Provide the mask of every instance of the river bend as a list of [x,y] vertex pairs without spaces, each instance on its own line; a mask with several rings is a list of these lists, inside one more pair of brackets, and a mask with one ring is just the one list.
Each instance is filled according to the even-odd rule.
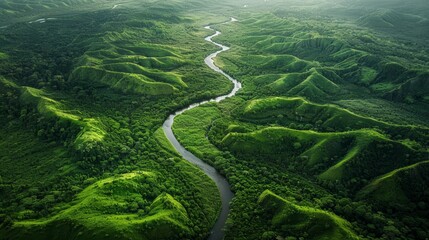
[[[215,42],[212,39],[222,33],[215,30],[209,26],[204,27],[206,28],[215,31],[215,33],[205,38],[205,40],[221,48],[221,49],[207,56],[204,61],[206,65],[216,72],[222,74],[234,84],[232,91],[225,95],[219,96],[215,98],[192,104],[189,106],[170,115],[163,124],[163,129],[166,136],[175,149],[183,158],[199,167],[207,175],[214,181],[218,188],[220,193],[222,204],[222,208],[218,218],[212,229],[211,234],[208,239],[211,240],[222,240],[226,234],[222,231],[226,222],[230,207],[230,203],[233,197],[233,194],[227,181],[224,177],[217,172],[215,168],[206,163],[184,148],[177,140],[172,130],[172,127],[175,117],[189,110],[209,102],[219,102],[227,98],[234,96],[241,87],[241,83],[227,74],[214,64],[214,59],[217,55],[230,49],[231,48]],[[236,19],[232,18],[227,23],[237,21]]]

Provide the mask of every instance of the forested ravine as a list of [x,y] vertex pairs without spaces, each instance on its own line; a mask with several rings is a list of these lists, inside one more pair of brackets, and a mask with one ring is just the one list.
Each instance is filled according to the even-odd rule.
[[[229,47],[220,44],[213,41],[212,38],[221,34],[221,32],[217,31],[204,39],[221,48],[221,50],[214,52],[204,59],[205,64],[213,70],[227,77],[234,85],[234,87],[230,93],[208,100],[192,104],[186,108],[185,108],[170,115],[164,123],[163,128],[165,134],[178,153],[186,160],[196,165],[206,173],[216,184],[220,192],[222,203],[222,207],[221,212],[212,230],[209,240],[218,240],[223,239],[225,234],[223,231],[229,211],[230,202],[233,196],[230,186],[226,179],[216,171],[217,170],[187,150],[179,143],[172,130],[172,127],[175,117],[189,110],[209,102],[219,102],[227,98],[234,96],[241,87],[241,83],[236,80],[224,72],[214,64],[214,59],[218,54],[229,50]],[[236,21],[236,19],[233,18],[227,23]],[[208,25],[206,29],[214,30]]]

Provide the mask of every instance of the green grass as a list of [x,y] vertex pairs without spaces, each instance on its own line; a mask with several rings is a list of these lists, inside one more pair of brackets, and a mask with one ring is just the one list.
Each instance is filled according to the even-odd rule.
[[[58,238],[67,232],[66,239],[82,238],[103,239],[108,236],[120,239],[138,238],[143,239],[168,239],[181,234],[185,235],[190,232],[186,225],[189,220],[187,213],[183,206],[169,194],[162,193],[151,202],[145,203],[144,195],[152,195],[146,185],[156,183],[157,174],[152,172],[135,172],[101,180],[91,185],[78,194],[71,206],[49,218],[35,221],[28,221],[16,222],[11,229],[6,232],[6,236],[12,236],[16,239],[26,239],[30,237],[34,239]],[[129,213],[126,209],[130,207],[131,201],[138,206],[138,201],[147,206],[143,213]]]
[[268,218],[272,225],[274,230],[278,232],[283,236],[289,236],[300,237],[305,235],[307,239],[359,239],[359,237],[352,231],[350,223],[334,214],[314,208],[297,205],[279,196],[268,190],[265,190],[260,196],[258,200],[259,205],[263,208],[264,218]]
[[201,107],[193,109],[175,118],[175,122],[173,126],[173,130],[179,142],[181,142],[186,148],[197,156],[201,157],[207,161],[204,157],[204,153],[208,154],[207,153],[208,149],[212,155],[217,155],[221,153],[218,149],[214,147],[206,137],[205,129],[195,127],[195,123],[197,123],[201,126],[209,126],[211,122],[218,118],[220,113],[218,109],[207,104]]
[[116,64],[112,64],[104,65],[103,68],[109,71],[114,71],[118,72],[131,73],[143,75],[155,81],[165,82],[174,85],[182,87],[187,87],[187,86],[182,80],[180,75],[173,73],[166,72],[160,71],[156,71],[147,69],[136,64],[130,63],[114,63]]
[[[245,133],[229,132],[222,140],[221,145],[231,151],[241,155],[248,159],[250,156],[257,157],[266,161],[270,159],[288,165],[294,163],[293,159],[297,158],[296,164],[307,166],[309,171],[313,167],[318,166],[314,173],[319,174],[319,178],[326,180],[338,180],[347,181],[355,178],[370,179],[390,171],[398,167],[404,166],[411,160],[415,160],[405,157],[411,155],[416,156],[417,152],[413,150],[407,145],[389,140],[384,136],[377,132],[369,130],[361,130],[345,132],[331,133],[322,133],[305,130],[296,130],[280,127],[268,127],[257,131]],[[366,170],[367,163],[377,167],[370,170]],[[382,153],[377,153],[377,151],[382,151]]]
[[[428,229],[424,214],[417,214],[427,200],[418,196],[426,185],[424,164],[414,164],[427,158],[428,135],[427,128],[427,62],[426,36],[425,5],[408,4],[406,8],[395,2],[380,1],[369,4],[366,0],[351,3],[313,2],[271,0],[266,2],[250,0],[246,9],[241,2],[184,0],[119,2],[115,10],[112,2],[102,0],[40,1],[34,2],[4,0],[0,7],[0,73],[12,81],[0,91],[2,134],[10,134],[1,145],[2,149],[12,149],[0,178],[0,222],[11,218],[15,223],[12,228],[1,226],[1,234],[7,238],[60,238],[65,235],[71,238],[205,239],[218,213],[220,201],[216,186],[197,168],[179,158],[159,127],[168,114],[191,103],[227,92],[232,87],[226,79],[203,65],[203,58],[218,48],[202,39],[213,32],[203,29],[202,25],[223,22],[233,15],[240,21],[214,26],[224,33],[215,40],[230,46],[231,50],[220,55],[215,63],[242,82],[244,87],[236,97],[219,104],[211,104],[194,109],[178,117],[173,127],[181,143],[200,158],[212,164],[227,177],[235,194],[227,227],[227,239],[255,239],[293,236],[311,238],[343,239],[350,235],[345,229],[353,229],[359,235],[371,238],[423,238]],[[266,219],[256,200],[266,188],[278,193],[283,199],[269,192],[263,198],[277,203],[280,214]],[[393,211],[387,211],[378,191],[392,197],[396,195],[413,203],[406,208],[393,205]],[[73,130],[73,144],[86,147],[66,149],[70,144],[51,133],[63,129],[68,133]],[[375,190],[356,198],[355,193],[370,183],[376,185]],[[38,18],[51,16],[58,19],[41,24],[27,23]],[[295,218],[284,212],[292,209],[299,216]],[[413,33],[404,41],[397,37],[408,33]],[[43,166],[30,174],[33,164]],[[67,154],[76,156],[70,166]],[[47,176],[57,169],[60,176]],[[283,224],[290,220],[294,228]],[[345,218],[349,223],[338,218],[334,213]],[[290,234],[283,234],[289,229],[295,230]],[[33,131],[38,137],[25,131]]]
[[418,163],[396,169],[386,174],[375,179],[360,191],[357,195],[360,199],[367,198],[371,199],[385,205],[391,205],[400,204],[405,206],[411,202],[415,203],[424,202],[425,191],[425,187],[428,183],[428,179],[426,173],[429,166],[429,161],[423,161]]
[[166,137],[162,128],[163,127],[161,127],[157,129],[154,134],[154,137],[159,145],[165,150],[175,155],[178,155],[177,151],[175,149],[171,144]]
[[426,119],[426,114],[423,106],[417,104],[413,105],[405,104],[399,104],[395,102],[391,102],[383,99],[372,98],[364,99],[346,99],[333,102],[343,108],[347,109],[353,112],[358,113],[365,116],[370,116],[376,119],[379,119],[385,122],[392,123],[400,125],[405,125],[428,126]]
[[401,137],[417,139],[423,136],[427,136],[429,129],[422,127],[418,127],[411,125],[401,125],[385,122],[366,116],[362,116],[343,108],[330,104],[316,104],[299,97],[292,98],[282,97],[268,97],[249,101],[243,108],[242,113],[240,113],[241,119],[245,121],[254,121],[258,123],[270,123],[275,122],[287,126],[293,122],[297,124],[310,123],[315,129],[343,131],[354,129],[371,128],[379,128],[393,135],[401,135]]
[[293,73],[284,75],[280,78],[268,86],[280,94],[285,94],[295,96],[303,96],[309,99],[324,99],[333,94],[337,93],[340,89],[339,86],[319,73],[316,69],[312,69],[311,71],[303,73]]
[[145,76],[140,74],[127,73],[123,73],[101,69],[94,67],[85,66],[83,67],[76,68],[71,76],[71,81],[88,82],[94,82],[92,81],[100,82],[112,88],[123,92],[124,93],[135,93],[152,95],[156,95],[171,94],[178,90],[171,85],[166,83],[153,82]]
[[64,106],[60,103],[46,96],[46,94],[41,90],[36,89],[29,87],[22,87],[21,101],[25,104],[32,105],[36,107],[38,112],[43,116],[50,118],[57,118],[61,121],[65,121],[70,122],[75,125],[80,127],[81,129],[75,139],[74,143],[76,148],[81,148],[83,144],[94,142],[98,142],[102,141],[106,133],[101,122],[96,119],[92,118],[84,118],[80,116],[70,113],[65,110],[63,110]]
[[[5,166],[0,178],[1,191],[0,212],[1,238],[34,239],[60,238],[64,235],[74,238],[99,239],[103,238],[146,239],[206,239],[219,213],[221,200],[216,185],[198,168],[180,158],[171,147],[162,132],[157,131],[168,113],[196,101],[225,93],[231,89],[229,80],[204,66],[203,58],[217,48],[203,39],[210,32],[200,25],[209,21],[223,21],[226,17],[189,11],[188,7],[195,7],[196,2],[168,1],[164,3],[136,2],[123,3],[112,11],[113,3],[101,1],[75,2],[65,7],[52,6],[51,10],[26,8],[5,23],[9,27],[0,29],[1,52],[10,56],[6,61],[0,61],[1,97],[0,112],[2,126],[17,126],[19,134],[26,132],[31,143],[25,144],[25,137],[8,138],[15,144],[29,149],[14,148],[13,153],[17,156],[8,156]],[[118,177],[139,171],[156,172],[159,179],[155,182],[145,183],[138,187],[139,193],[132,192],[128,185],[135,185],[133,180]],[[96,188],[88,191],[88,185],[96,181],[100,182],[118,176],[114,183],[119,192],[112,195],[98,192]],[[27,23],[40,17],[56,17],[40,24]],[[22,175],[32,170],[27,179]],[[13,166],[14,160],[23,162]],[[0,20],[5,16],[0,9]],[[14,224],[9,229],[10,218]],[[39,153],[44,147],[46,154]],[[2,147],[10,147],[6,142]]]

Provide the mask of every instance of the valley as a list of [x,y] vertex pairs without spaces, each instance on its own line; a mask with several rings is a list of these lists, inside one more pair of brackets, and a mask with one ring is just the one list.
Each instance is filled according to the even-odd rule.
[[429,180],[428,176],[429,146],[429,23],[428,6],[424,0],[412,0],[408,5],[396,0],[368,1],[326,0],[322,1],[242,0],[212,2],[191,0],[145,1],[64,0],[16,1],[0,0],[0,235],[0,239],[341,239],[426,239],[429,235]]

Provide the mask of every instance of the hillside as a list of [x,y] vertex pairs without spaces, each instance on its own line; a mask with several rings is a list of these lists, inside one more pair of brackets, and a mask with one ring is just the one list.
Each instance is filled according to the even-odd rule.
[[378,120],[371,117],[360,115],[335,105],[327,104],[316,104],[299,97],[292,98],[282,97],[270,97],[250,101],[243,106],[242,110],[237,112],[241,120],[251,122],[262,124],[276,123],[287,127],[300,125],[304,127],[320,131],[343,131],[370,128],[376,128],[388,133],[398,140],[405,139],[412,139],[427,144],[424,140],[429,134],[429,130],[427,127],[419,126],[394,124]]
[[368,180],[403,166],[422,157],[427,153],[416,151],[404,144],[386,139],[383,135],[373,131],[363,130],[340,133],[320,133],[304,130],[294,130],[286,128],[271,127],[248,133],[229,133],[222,139],[221,146],[245,158],[256,158],[266,161],[271,160],[276,161],[278,165],[313,174],[318,174],[319,178],[326,180],[334,180],[354,183],[353,190],[362,185],[362,180]]
[[314,68],[310,72],[297,74],[292,73],[281,77],[281,78],[268,85],[272,89],[282,95],[286,94],[290,96],[303,96],[309,99],[326,99],[330,95],[337,93],[340,89],[336,84],[319,73]]
[[429,26],[428,15],[423,14],[405,13],[399,12],[392,9],[385,9],[381,8],[373,11],[357,19],[357,24],[374,29],[392,34],[406,36],[406,35],[411,36],[415,38],[427,38],[427,32],[425,31]]
[[[21,2],[8,2],[0,14],[0,19],[9,18],[5,26],[0,26],[0,82],[1,162],[3,167],[0,173],[0,239],[57,239],[65,234],[70,238],[100,239],[109,236],[124,239],[183,239],[206,239],[220,209],[220,197],[215,184],[203,172],[180,157],[171,147],[165,136],[156,132],[169,112],[196,100],[226,92],[230,88],[228,80],[203,67],[205,54],[216,49],[205,43],[203,37],[207,32],[197,24],[202,15],[185,16],[179,13],[183,7],[173,1],[155,6],[148,2],[116,3],[99,1],[78,1],[58,2],[41,1],[27,4],[23,9]],[[143,173],[153,173],[158,176],[156,181],[145,182]],[[174,16],[167,9],[177,9]],[[216,16],[209,19],[224,19]]]
[[425,211],[425,204],[427,201],[428,194],[426,188],[428,181],[426,174],[428,165],[428,161],[423,161],[418,163],[401,168],[399,168],[375,179],[358,193],[358,198],[369,198],[382,204],[390,206],[401,205],[405,206],[411,203],[418,204],[422,211]]
[[4,79],[0,79],[0,87],[4,92],[11,91],[15,93],[16,95],[5,96],[5,101],[16,101],[8,103],[12,105],[19,105],[27,109],[26,111],[33,114],[21,114],[29,121],[33,120],[40,117],[46,119],[46,125],[55,125],[55,129],[51,129],[51,133],[45,132],[45,129],[36,129],[38,137],[49,137],[44,135],[50,134],[55,135],[68,145],[74,145],[74,147],[78,149],[92,142],[101,142],[106,134],[106,132],[101,122],[93,118],[87,118],[71,113],[72,111],[64,109],[63,104],[48,97],[46,93],[42,90],[29,87],[20,87]]
[[299,237],[304,235],[309,239],[359,239],[350,228],[350,223],[331,213],[330,213],[316,209],[296,205],[284,199],[268,190],[266,190],[259,196],[258,203],[262,206],[264,217],[270,221],[275,231],[279,232],[284,236],[290,236]]
[[[417,41],[406,43],[381,31],[374,31],[372,27],[356,24],[356,17],[365,13],[360,1],[348,10],[355,15],[339,18],[326,17],[327,12],[334,12],[326,9],[320,13],[314,9],[323,5],[336,5],[332,3],[315,3],[303,11],[305,3],[291,1],[289,9],[284,9],[279,1],[273,1],[277,9],[263,15],[257,2],[247,6],[248,10],[237,16],[237,24],[218,26],[223,33],[216,39],[232,48],[215,61],[226,72],[243,83],[243,89],[234,97],[218,104],[212,104],[193,109],[176,118],[173,129],[179,140],[186,148],[213,165],[227,176],[240,202],[232,203],[230,239],[257,238],[275,239],[281,231],[292,225],[271,229],[259,218],[252,199],[259,197],[258,193],[268,189],[277,192],[292,203],[332,212],[348,220],[358,234],[373,239],[401,238],[410,239],[425,239],[426,216],[412,212],[424,210],[427,203],[424,177],[419,177],[426,169],[418,167],[427,160],[429,135],[427,121],[426,80],[427,57]],[[351,3],[344,2],[335,6],[341,16]],[[409,183],[416,195],[404,190],[405,182]],[[396,175],[396,170],[401,177],[395,177],[388,181],[381,181],[385,176]],[[398,199],[386,202],[381,196]],[[417,178],[405,177],[404,172]],[[395,11],[404,14],[404,9]],[[406,28],[398,25],[393,28]]]
[[[73,70],[69,81],[90,82],[93,84],[94,80],[110,87],[126,93],[136,93],[152,95],[167,94],[171,94],[178,91],[178,88],[188,87],[183,81],[181,76],[173,72],[166,72],[167,70],[176,68],[184,64],[183,57],[176,54],[160,45],[146,45],[138,46],[123,46],[117,47],[115,46],[108,50],[104,48],[100,50],[98,46],[93,49],[91,48],[85,55],[81,57],[80,66]],[[109,41],[116,41],[115,38]]]
[[[156,173],[147,172],[131,173],[116,177],[104,179],[93,184],[84,189],[68,207],[64,206],[58,209],[58,214],[46,219],[42,219],[35,221],[18,221],[8,230],[1,234],[7,238],[20,239],[54,239],[58,238],[73,239],[77,238],[92,239],[103,239],[108,236],[117,239],[139,238],[148,239],[169,239],[175,236],[187,236],[191,231],[186,227],[188,216],[183,206],[169,194],[163,193],[156,197],[156,193],[161,191],[155,187],[148,187],[152,183],[157,183]],[[155,230],[163,228],[162,232]]]
[[206,0],[124,1],[89,0],[0,0],[0,240],[25,239],[151,239],[233,240],[360,239],[379,240],[406,239],[427,240],[429,235],[429,162],[429,6],[426,0],[352,0],[282,0],[210,1]]

